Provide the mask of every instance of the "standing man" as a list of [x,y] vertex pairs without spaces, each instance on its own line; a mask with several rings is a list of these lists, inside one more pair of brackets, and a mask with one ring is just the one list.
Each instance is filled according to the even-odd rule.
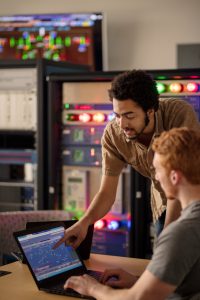
[[[156,177],[170,202],[179,201],[182,209],[181,215],[178,219],[167,226],[162,232],[158,238],[157,244],[152,259],[144,272],[137,281],[135,276],[122,270],[108,270],[104,273],[102,282],[108,285],[123,288],[115,290],[105,285],[99,283],[88,275],[69,278],[65,284],[64,288],[72,288],[82,294],[94,297],[99,300],[119,299],[134,300],[165,300],[169,299],[174,300],[200,300],[200,287],[199,283],[200,273],[200,174],[200,157],[199,153],[200,145],[200,131],[196,131],[186,128],[174,128],[167,132],[163,132],[160,137],[155,140],[153,144],[153,149],[155,153],[153,161]],[[109,280],[114,274],[117,279],[112,282]]]
[[59,246],[64,241],[70,243],[76,248],[86,236],[88,226],[104,216],[111,208],[115,200],[119,176],[123,168],[128,164],[141,174],[151,179],[152,184],[151,189],[151,205],[153,218],[157,231],[157,236],[162,231],[164,219],[166,226],[178,217],[180,213],[180,205],[178,201],[168,202],[166,197],[159,183],[155,177],[155,172],[152,164],[153,158],[152,144],[155,138],[160,135],[163,131],[176,127],[181,127],[185,126],[195,129],[199,128],[199,124],[196,114],[193,109],[186,101],[173,98],[169,98],[160,100],[155,82],[150,75],[143,71],[139,70],[133,70],[121,74],[115,77],[109,91],[109,97],[113,104],[113,110],[115,114],[114,120],[108,123],[105,129],[102,139],[102,177],[99,190],[81,220],[70,228],[66,230],[64,238],[57,243],[55,247]]

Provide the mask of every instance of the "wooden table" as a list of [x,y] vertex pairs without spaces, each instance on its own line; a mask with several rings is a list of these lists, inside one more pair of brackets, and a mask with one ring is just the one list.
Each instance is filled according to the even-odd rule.
[[[0,270],[10,271],[13,273],[0,277],[0,299],[3,300],[54,300],[62,299],[61,296],[69,299],[74,300],[75,298],[47,293],[42,291],[39,291],[33,279],[27,266],[19,262],[16,262],[11,264],[5,265],[0,267]],[[148,262],[148,260],[139,259],[123,257],[112,256],[95,254],[91,254],[90,259],[86,261],[85,260],[86,266],[90,269],[98,270],[102,271],[106,268],[122,268],[139,276],[144,270]]]

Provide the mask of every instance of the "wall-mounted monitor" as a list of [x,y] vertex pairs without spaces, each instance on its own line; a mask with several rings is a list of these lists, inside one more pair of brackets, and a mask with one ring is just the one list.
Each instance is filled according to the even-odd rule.
[[65,61],[77,64],[90,66],[91,70],[107,70],[106,39],[105,16],[101,13],[67,13],[65,14],[34,14],[22,15],[0,16],[0,60],[34,60],[38,58],[43,58],[56,61]]

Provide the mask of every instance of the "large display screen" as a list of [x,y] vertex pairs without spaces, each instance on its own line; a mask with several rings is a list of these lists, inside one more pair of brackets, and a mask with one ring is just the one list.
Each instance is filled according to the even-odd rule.
[[91,70],[103,70],[103,45],[104,25],[105,21],[102,13],[88,13],[76,14],[71,13],[67,14],[45,14],[0,16],[0,60],[25,60],[41,58],[57,61],[66,61],[72,63],[90,66]]

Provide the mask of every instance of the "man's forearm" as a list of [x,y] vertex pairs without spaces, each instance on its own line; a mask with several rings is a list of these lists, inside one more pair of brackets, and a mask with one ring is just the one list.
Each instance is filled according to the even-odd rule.
[[100,285],[102,286],[96,287],[91,291],[91,295],[97,299],[100,300],[114,300],[112,299],[119,300],[125,299],[127,300],[131,300],[132,298],[130,292],[130,290],[126,289],[121,289],[117,290],[109,287],[105,285]]
[[88,223],[88,224],[92,224],[96,221],[105,216],[109,211],[115,200],[116,199],[112,199],[103,193],[102,192],[98,192],[90,204],[82,219]]
[[119,176],[109,176],[103,175],[102,178],[99,191],[97,193],[91,202],[90,205],[81,220],[86,224],[89,225],[93,223],[101,218],[106,215],[112,206],[115,200]]

